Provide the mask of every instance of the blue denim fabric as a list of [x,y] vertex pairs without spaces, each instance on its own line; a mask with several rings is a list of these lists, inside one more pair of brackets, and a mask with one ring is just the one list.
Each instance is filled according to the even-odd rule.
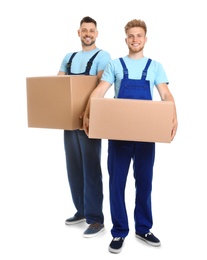
[[101,167],[100,163],[101,151],[101,139],[89,139],[85,132],[81,130],[64,130],[64,141],[66,160],[68,179],[71,191],[73,201],[77,211],[75,215],[79,217],[85,216],[87,224],[96,223],[103,223],[104,219],[102,211],[103,194],[102,175]]

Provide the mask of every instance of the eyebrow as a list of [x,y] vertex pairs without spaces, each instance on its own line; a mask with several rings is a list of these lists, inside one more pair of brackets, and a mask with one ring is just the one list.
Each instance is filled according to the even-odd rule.
[[97,29],[95,28],[89,28],[89,29],[84,27],[80,29],[83,30],[91,30],[95,31]]
[[144,36],[144,34],[142,33],[139,33],[135,34],[128,34],[128,36]]

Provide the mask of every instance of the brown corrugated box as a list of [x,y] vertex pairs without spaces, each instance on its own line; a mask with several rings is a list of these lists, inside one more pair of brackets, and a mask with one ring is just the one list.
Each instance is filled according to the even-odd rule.
[[150,142],[156,142],[171,143],[171,135],[173,115],[173,103],[169,101],[159,101],[139,100],[129,99],[107,98],[91,98],[90,113],[89,138],[111,139],[116,140],[141,141]]
[[80,114],[84,111],[88,99],[91,92],[97,85],[98,81],[97,76],[71,75],[63,75],[59,76],[33,77],[26,77],[27,93],[27,101],[28,123],[28,127],[46,128],[61,129],[72,130],[79,129],[82,124],[82,120],[79,119]]

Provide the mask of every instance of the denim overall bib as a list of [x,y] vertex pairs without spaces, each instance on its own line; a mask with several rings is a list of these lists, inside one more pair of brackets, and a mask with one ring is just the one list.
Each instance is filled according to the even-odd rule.
[[[128,219],[125,202],[125,188],[131,159],[133,162],[133,176],[134,174],[136,192],[135,195],[135,207],[134,211],[135,229],[138,234],[147,234],[152,226],[151,197],[152,182],[155,151],[155,143],[130,141],[109,140],[108,159],[110,197],[111,213],[113,226],[111,232],[113,237],[127,237],[129,230]],[[141,80],[131,79],[128,78],[128,70],[122,58],[119,59],[122,65],[124,74],[120,87],[118,98],[152,100],[150,89],[150,82],[146,78],[148,68],[151,62],[151,59],[149,59],[142,73]],[[134,201],[134,191],[131,195]]]
[[[66,159],[66,163],[68,178],[69,183],[73,202],[77,211],[75,215],[78,217],[85,217],[88,224],[95,223],[103,223],[102,203],[103,199],[102,174],[100,162],[101,154],[101,139],[89,139],[83,130],[64,130],[64,143]],[[81,73],[75,74],[71,72],[71,67],[72,61],[77,52],[73,53],[67,65],[67,69],[68,75],[89,75],[91,66],[93,61],[99,52],[100,50],[94,54],[88,62],[86,68],[85,72]]]

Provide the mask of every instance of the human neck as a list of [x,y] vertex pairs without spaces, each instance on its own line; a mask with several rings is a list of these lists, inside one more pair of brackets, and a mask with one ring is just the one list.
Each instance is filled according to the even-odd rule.
[[144,56],[142,51],[140,52],[133,52],[129,51],[128,57],[132,59],[142,59]]
[[94,45],[88,46],[83,46],[82,44],[82,51],[86,52],[96,49],[96,45],[92,44]]

